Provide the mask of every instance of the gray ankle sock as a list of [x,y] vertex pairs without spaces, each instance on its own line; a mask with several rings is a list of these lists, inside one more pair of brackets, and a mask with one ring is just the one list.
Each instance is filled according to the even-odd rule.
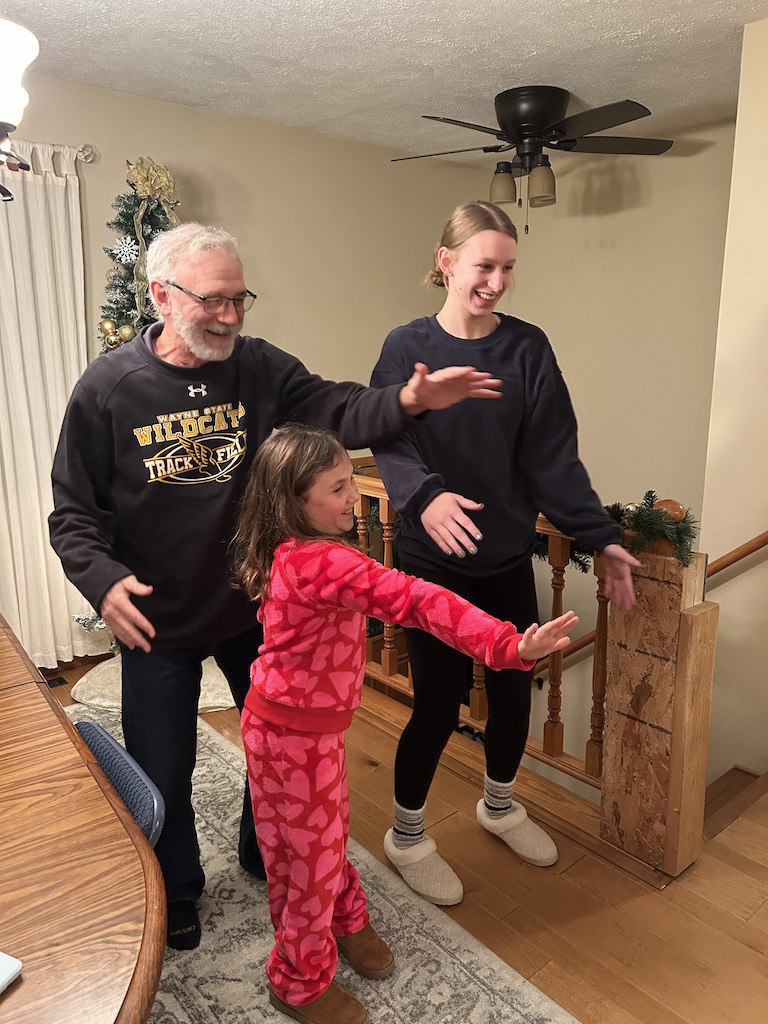
[[502,818],[512,810],[513,795],[515,780],[506,783],[498,782],[489,778],[486,772],[484,779],[484,804],[489,817],[493,819]]
[[394,800],[394,821],[392,837],[394,846],[399,849],[406,849],[414,846],[423,841],[426,837],[424,829],[425,807],[415,810],[404,808]]

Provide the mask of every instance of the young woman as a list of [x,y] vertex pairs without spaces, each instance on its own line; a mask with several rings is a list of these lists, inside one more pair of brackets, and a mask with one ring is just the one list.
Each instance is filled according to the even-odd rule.
[[[624,608],[635,602],[630,568],[639,564],[620,546],[621,530],[601,506],[577,453],[577,426],[568,393],[547,338],[539,328],[494,310],[510,285],[517,256],[517,230],[502,209],[479,200],[457,208],[445,228],[427,281],[447,292],[440,312],[395,329],[387,338],[370,383],[379,387],[404,380],[415,356],[432,368],[465,361],[503,380],[502,400],[430,413],[416,432],[372,449],[392,503],[404,519],[398,542],[400,568],[451,589],[497,617],[525,626],[538,618],[531,558],[537,513],[543,512],[558,528],[604,556],[609,597]],[[455,726],[471,673],[465,656],[419,630],[406,629],[414,691],[414,712],[401,738],[395,763],[395,824],[385,837],[385,851],[407,883],[424,897],[438,904],[457,904],[463,897],[462,883],[423,830],[426,799],[439,758]],[[513,799],[515,778],[527,738],[530,712],[530,671],[492,669],[485,676],[490,711],[485,733],[486,771],[484,797],[477,806],[477,820],[527,862],[544,866],[557,861],[556,845]]]
[[567,645],[567,633],[578,621],[571,611],[540,628],[532,624],[522,636],[511,623],[497,620],[448,591],[380,565],[343,540],[354,524],[353,507],[358,495],[350,459],[335,434],[294,425],[275,432],[261,447],[255,457],[240,516],[236,542],[240,581],[249,597],[263,599],[258,614],[264,628],[264,643],[251,671],[252,683],[241,718],[257,836],[266,869],[275,943],[266,965],[272,1005],[297,1020],[314,1024],[363,1024],[368,1015],[360,1003],[333,982],[339,952],[365,977],[379,980],[394,970],[393,954],[371,926],[359,874],[347,859],[348,801],[343,735],[359,702],[365,662],[365,615],[429,630],[444,641],[496,668],[531,668],[536,658]]

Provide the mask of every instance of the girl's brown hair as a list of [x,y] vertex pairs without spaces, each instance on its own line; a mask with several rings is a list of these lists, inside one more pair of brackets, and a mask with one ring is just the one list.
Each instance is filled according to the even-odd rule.
[[433,267],[427,275],[425,281],[438,287],[447,287],[445,276],[439,266],[437,256],[441,246],[455,251],[477,233],[488,230],[497,231],[506,234],[517,241],[518,237],[517,231],[513,223],[506,213],[497,206],[487,202],[476,200],[467,203],[456,208],[445,227],[441,238],[435,248]]
[[[234,561],[240,585],[251,599],[266,597],[275,548],[286,538],[314,539],[320,536],[311,526],[306,515],[303,499],[319,473],[331,468],[347,453],[337,436],[329,431],[289,423],[273,433],[259,448],[253,462],[240,509],[237,528],[233,542]],[[339,542],[340,537],[329,538]]]

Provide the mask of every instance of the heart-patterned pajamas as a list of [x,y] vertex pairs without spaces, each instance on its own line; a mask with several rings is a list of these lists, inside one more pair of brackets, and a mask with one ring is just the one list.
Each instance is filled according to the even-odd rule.
[[347,860],[349,810],[343,735],[359,703],[365,664],[365,617],[369,616],[429,631],[445,642],[495,668],[529,669],[533,664],[522,662],[516,650],[521,637],[512,624],[499,621],[446,589],[386,567],[341,542],[287,540],[276,548],[268,595],[258,612],[266,637],[251,671],[252,684],[243,710],[242,727],[257,834],[267,874],[271,914],[276,940],[265,969],[276,994],[287,1003],[301,1006],[323,994],[334,977],[338,954],[334,936],[354,934],[368,923],[366,897],[356,870]]

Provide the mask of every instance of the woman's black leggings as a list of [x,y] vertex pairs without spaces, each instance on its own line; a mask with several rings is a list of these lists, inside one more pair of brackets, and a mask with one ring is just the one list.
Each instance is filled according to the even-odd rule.
[[[414,703],[412,716],[401,737],[395,761],[395,800],[403,807],[416,810],[424,805],[442,752],[458,722],[459,711],[472,680],[472,660],[422,630],[405,629],[413,681]],[[514,778],[522,758],[528,733],[531,703],[531,672],[485,669],[489,712],[485,733],[486,768],[488,776],[498,782],[509,782]],[[454,573],[430,571],[401,559],[400,568],[405,572],[434,582],[460,595],[497,618],[513,622],[521,632],[538,618],[533,568],[531,561],[493,577],[471,578]]]

